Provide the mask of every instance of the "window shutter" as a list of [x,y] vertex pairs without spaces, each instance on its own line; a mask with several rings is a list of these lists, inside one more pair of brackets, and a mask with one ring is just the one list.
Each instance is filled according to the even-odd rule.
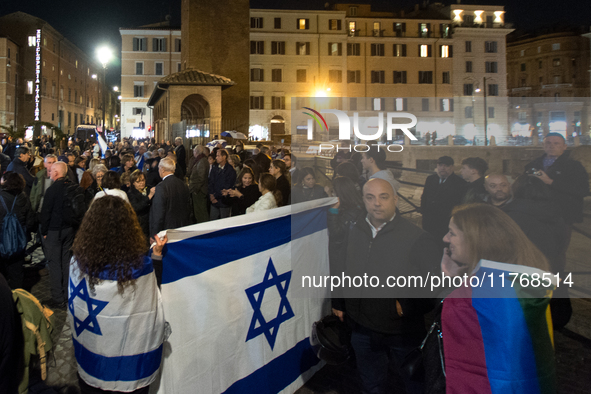
[[376,46],[375,44],[371,44],[371,56],[376,56]]
[[259,81],[264,82],[264,69],[260,69]]
[[137,38],[133,38],[133,51],[138,51],[138,49],[139,39]]
[[341,22],[343,22],[339,19],[338,21],[337,19],[337,30],[341,30],[342,27]]
[[405,57],[407,56],[406,51],[406,44],[402,44],[402,56]]
[[157,52],[158,50],[158,39],[154,38],[152,40],[152,50],[153,52]]
[[454,110],[454,100],[452,97],[450,100],[450,111],[453,112]]
[[418,23],[418,29],[419,37],[422,37],[421,23]]
[[453,45],[449,45],[449,56],[450,58],[453,57]]
[[310,55],[310,43],[308,42],[306,42],[306,55]]
[[338,55],[341,56],[342,56],[342,43],[338,43]]
[[349,43],[347,45],[347,56],[351,56],[352,52],[352,45],[353,44]]
[[165,37],[163,40],[163,44],[162,51],[165,52],[167,51],[167,40]]
[[427,37],[431,37],[431,24],[429,23],[427,23],[427,28],[428,32],[427,33]]
[[146,51],[148,50],[147,43],[147,38],[142,38],[142,51]]
[[332,43],[329,42],[328,45],[328,56],[331,56],[332,54]]
[[432,45],[428,45],[427,48],[428,49],[427,54],[428,57],[432,57]]
[[380,83],[385,83],[385,71],[380,71]]
[[404,71],[402,73],[402,83],[406,84],[407,82],[407,73],[408,72]]
[[305,22],[305,29],[309,29],[309,19],[306,19]]
[[408,110],[408,102],[407,98],[404,98],[403,101],[403,110],[406,111]]

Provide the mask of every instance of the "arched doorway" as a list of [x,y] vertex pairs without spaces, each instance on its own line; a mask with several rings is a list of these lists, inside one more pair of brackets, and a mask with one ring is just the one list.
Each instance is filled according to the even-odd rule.
[[271,125],[270,132],[271,130],[271,140],[273,140],[275,136],[285,134],[285,121],[283,117],[279,115],[275,115],[270,121]]
[[187,134],[180,136],[184,138],[210,138],[210,108],[209,104],[205,98],[198,94],[191,94],[184,99],[181,105],[181,121],[184,122]]

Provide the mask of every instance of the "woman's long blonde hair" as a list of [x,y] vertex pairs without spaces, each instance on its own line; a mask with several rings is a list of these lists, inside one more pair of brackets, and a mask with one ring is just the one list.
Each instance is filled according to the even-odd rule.
[[452,222],[463,232],[470,263],[466,272],[470,273],[478,263],[482,259],[505,263],[527,266],[549,271],[549,263],[543,254],[527,237],[516,223],[505,213],[498,208],[487,204],[478,203],[459,206],[452,211]]

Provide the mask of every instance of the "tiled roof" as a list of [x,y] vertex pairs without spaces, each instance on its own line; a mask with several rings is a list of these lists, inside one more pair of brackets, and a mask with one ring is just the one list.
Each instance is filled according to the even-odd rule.
[[169,85],[173,84],[190,85],[217,85],[230,86],[235,85],[235,82],[225,77],[213,74],[206,73],[199,70],[191,69],[188,69],[169,75],[159,81],[159,85]]

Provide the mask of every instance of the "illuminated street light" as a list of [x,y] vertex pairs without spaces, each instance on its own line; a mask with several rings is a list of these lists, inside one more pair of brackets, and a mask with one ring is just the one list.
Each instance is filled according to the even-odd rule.
[[119,89],[118,86],[114,86],[113,89],[115,92],[118,92]]
[[96,80],[97,78],[97,74],[92,74],[91,78]]
[[[97,57],[99,61],[103,67],[103,85],[106,85],[106,70],[108,62],[112,59],[112,52],[108,47],[104,46],[105,47],[100,47],[97,51]],[[104,132],[105,130],[105,114],[106,110],[105,97],[106,93],[103,88],[103,117],[102,126]]]

